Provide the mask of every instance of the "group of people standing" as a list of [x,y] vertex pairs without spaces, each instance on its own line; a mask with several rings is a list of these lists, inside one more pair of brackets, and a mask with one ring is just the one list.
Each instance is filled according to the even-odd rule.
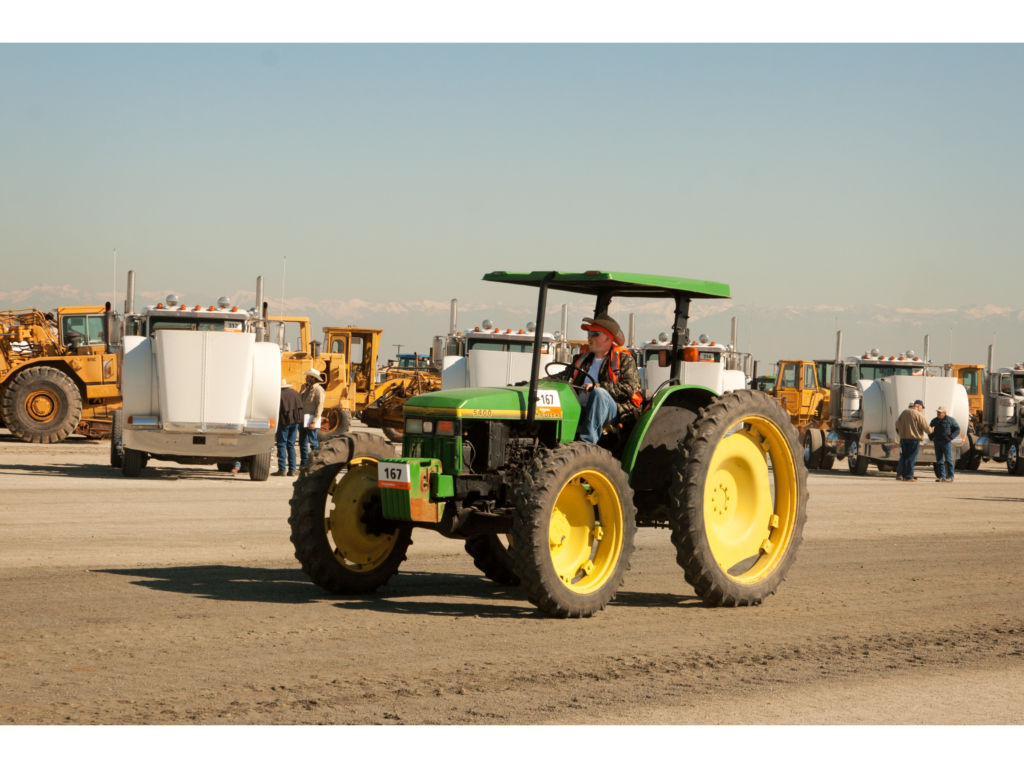
[[324,376],[314,368],[305,373],[305,382],[297,393],[284,378],[281,382],[282,387],[276,436],[278,471],[271,476],[297,476],[297,468],[295,444],[299,441],[301,460],[305,464],[311,452],[319,447],[318,434],[324,406],[325,392],[321,384]]
[[960,434],[960,428],[954,417],[948,416],[944,405],[937,409],[936,417],[929,422],[923,414],[924,404],[921,400],[916,400],[903,411],[896,422],[896,430],[900,440],[900,457],[897,467],[897,481],[918,482],[914,475],[915,464],[921,443],[929,437],[935,445],[937,482],[954,482],[954,465],[952,457],[952,443]]

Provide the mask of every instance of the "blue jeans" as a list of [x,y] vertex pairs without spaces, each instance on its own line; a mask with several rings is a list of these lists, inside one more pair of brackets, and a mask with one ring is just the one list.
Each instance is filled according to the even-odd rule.
[[936,466],[937,474],[940,479],[953,479],[954,475],[954,466],[952,458],[952,442],[945,440],[935,440],[934,443],[937,464]]
[[897,468],[897,476],[907,479],[912,479],[914,475],[914,468],[917,456],[919,452],[921,443],[917,440],[913,439],[900,439],[900,456]]
[[[279,426],[276,435],[276,442],[278,469],[279,472],[294,471],[297,469],[295,445],[299,428],[299,424],[294,424]],[[286,462],[286,448],[287,450],[287,465]]]
[[579,439],[584,442],[596,444],[601,436],[604,427],[615,419],[618,415],[617,403],[608,391],[600,388],[591,389],[587,404],[584,406],[579,429]]
[[307,428],[299,426],[299,434],[301,458],[302,463],[305,464],[309,457],[310,453],[317,450],[319,446],[317,431],[315,428]]

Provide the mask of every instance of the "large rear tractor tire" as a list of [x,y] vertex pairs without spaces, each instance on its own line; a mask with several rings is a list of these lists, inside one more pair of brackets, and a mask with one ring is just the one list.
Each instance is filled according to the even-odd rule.
[[808,429],[805,434],[804,439],[804,460],[805,466],[809,469],[819,469],[821,465],[823,450],[823,446],[821,434],[818,429]]
[[5,388],[2,404],[3,419],[11,433],[20,440],[31,443],[54,443],[61,442],[75,431],[81,421],[82,409],[82,400],[80,392],[72,379],[62,371],[48,367],[34,367],[23,371]]
[[678,561],[689,584],[706,603],[729,607],[759,604],[777,590],[795,560],[806,518],[807,480],[798,434],[785,410],[765,392],[740,390],[722,396],[708,408],[700,410],[698,419],[689,425],[673,474],[668,515]]
[[147,462],[147,455],[143,452],[132,449],[125,448],[123,452],[122,467],[122,473],[124,477],[133,478],[138,478]]
[[514,587],[520,585],[520,577],[515,573],[514,563],[506,545],[507,538],[496,534],[487,534],[468,539],[465,543],[465,551],[473,557],[474,565],[489,579],[501,585]]
[[112,420],[112,428],[110,442],[110,463],[113,468],[121,468],[123,463],[123,420],[124,416],[122,410],[118,410],[114,412]]
[[627,476],[611,453],[595,445],[579,442],[539,451],[520,488],[510,538],[512,562],[529,600],[544,613],[558,618],[585,618],[602,610],[614,597],[623,582],[633,548],[636,513]]
[[377,465],[381,459],[396,457],[395,451],[378,436],[360,432],[341,435],[325,443],[302,465],[294,486],[289,523],[296,556],[303,570],[315,584],[332,593],[353,595],[371,593],[388,582],[406,558],[406,552],[411,543],[411,529],[393,527],[383,518],[377,479]]
[[248,469],[249,476],[252,481],[267,481],[270,475],[271,461],[271,452],[257,455],[250,457]]

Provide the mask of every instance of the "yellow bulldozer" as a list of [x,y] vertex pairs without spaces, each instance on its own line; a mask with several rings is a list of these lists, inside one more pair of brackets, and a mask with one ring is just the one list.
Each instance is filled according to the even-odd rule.
[[[809,361],[805,360],[780,360],[778,364],[775,384],[769,391],[789,414],[793,425],[797,428],[801,442],[805,448],[805,460],[816,454],[812,450],[823,438],[822,433],[829,429],[830,407],[830,383],[834,361],[828,360]],[[810,468],[830,469],[835,461],[832,455],[821,458],[821,464]]]
[[383,373],[377,400],[360,413],[359,418],[366,426],[380,428],[389,440],[400,443],[404,432],[404,422],[403,409],[406,402],[413,396],[441,389],[441,377],[440,366],[431,362],[429,356],[414,354],[400,354],[393,360],[389,360],[389,365]]
[[32,443],[58,443],[74,433],[93,438],[109,438],[114,412],[120,408],[118,337],[120,322],[109,303],[104,306],[60,307],[48,314],[36,309],[0,311],[0,426],[5,426],[17,439]]
[[[429,389],[417,389],[415,383],[418,374],[413,371],[386,377],[383,382],[375,382],[376,365],[383,329],[331,326],[323,328],[324,343],[312,339],[311,324],[308,318],[295,316],[272,316],[268,318],[270,339],[277,342],[282,350],[282,378],[297,390],[302,386],[305,372],[313,367],[323,375],[325,392],[324,417],[319,435],[323,440],[350,430],[352,414],[362,414],[368,407],[385,405],[385,411],[398,403],[398,430],[402,428],[401,406],[412,395]],[[436,388],[440,388],[439,375]]]

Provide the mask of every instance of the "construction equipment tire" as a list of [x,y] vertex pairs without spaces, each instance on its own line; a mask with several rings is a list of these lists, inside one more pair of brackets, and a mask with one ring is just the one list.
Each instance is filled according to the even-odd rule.
[[248,471],[250,479],[254,481],[265,481],[270,477],[271,459],[271,454],[268,452],[250,457]]
[[822,461],[820,467],[821,470],[830,470],[833,468],[835,460],[835,454],[828,453],[823,456]]
[[114,412],[112,420],[112,428],[110,442],[110,463],[113,468],[121,468],[123,463],[123,410],[118,410]]
[[970,471],[977,471],[979,468],[983,460],[983,455],[979,452],[976,449],[972,454],[968,463],[967,468]]
[[387,439],[394,443],[401,445],[403,441],[404,431],[385,426],[381,428],[387,438]]
[[133,478],[139,477],[145,464],[146,454],[133,449],[125,448],[123,453],[122,466],[122,473],[124,477]]
[[351,431],[351,425],[352,417],[350,411],[339,408],[332,408],[324,411],[322,415],[322,428],[317,433],[319,442],[325,441]]
[[70,376],[54,368],[42,366],[27,369],[18,374],[4,391],[2,405],[4,422],[13,435],[24,442],[35,443],[59,443],[72,434],[80,422],[82,413],[82,398],[77,386]]
[[519,489],[510,540],[510,551],[516,572],[529,600],[544,613],[558,618],[582,618],[591,616],[608,605],[622,585],[632,552],[636,525],[632,490],[619,462],[609,451],[592,444],[579,442],[539,450]]
[[345,594],[364,594],[373,592],[385,584],[397,572],[411,542],[411,528],[389,526],[382,516],[377,478],[377,464],[382,459],[396,457],[394,449],[378,436],[360,432],[341,435],[323,444],[300,469],[294,487],[289,521],[295,554],[303,570],[315,584],[332,593]]
[[823,451],[823,446],[821,434],[818,429],[808,429],[805,434],[804,439],[804,460],[805,466],[809,469],[820,469]]
[[689,425],[674,469],[669,495],[668,516],[678,561],[689,584],[707,604],[730,607],[759,604],[780,587],[795,559],[806,518],[807,470],[801,459],[799,436],[786,411],[766,392],[740,390],[724,395],[699,412],[698,418]]
[[473,557],[474,565],[489,579],[505,586],[519,586],[520,580],[514,569],[514,563],[506,545],[506,539],[497,534],[487,534],[468,539],[465,543],[465,551]]

